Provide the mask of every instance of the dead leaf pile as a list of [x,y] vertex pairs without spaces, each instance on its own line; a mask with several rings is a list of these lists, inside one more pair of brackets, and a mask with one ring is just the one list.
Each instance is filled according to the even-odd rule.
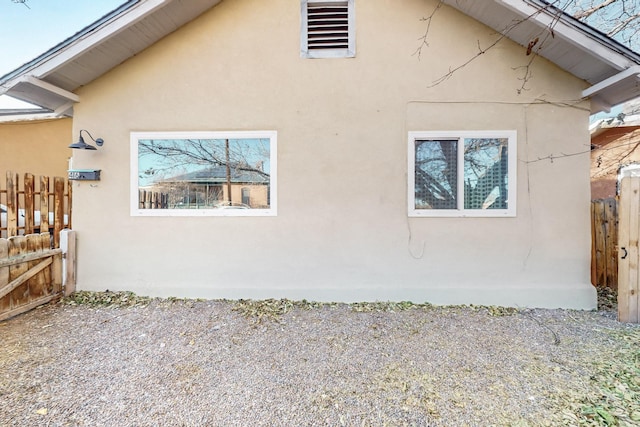
[[375,302],[358,302],[349,304],[349,305],[353,311],[366,313],[371,312],[397,312],[418,309],[428,308],[432,306],[430,303],[414,303],[409,301],[393,302],[389,301],[383,302],[377,301]]
[[294,308],[308,309],[319,308],[326,305],[331,305],[331,303],[326,303],[310,302],[305,300],[299,301],[294,301],[286,299],[247,300],[241,299],[233,302],[232,310],[237,312],[246,318],[253,319],[255,323],[260,323],[264,320],[269,320],[278,322],[282,316],[290,311]]
[[87,305],[93,307],[143,307],[148,305],[152,301],[152,297],[138,296],[134,292],[120,291],[116,292],[107,290],[106,292],[78,291],[73,293],[69,296],[61,299],[59,303],[69,305]]
[[617,311],[617,292],[609,287],[597,286],[598,300],[598,310],[611,311]]

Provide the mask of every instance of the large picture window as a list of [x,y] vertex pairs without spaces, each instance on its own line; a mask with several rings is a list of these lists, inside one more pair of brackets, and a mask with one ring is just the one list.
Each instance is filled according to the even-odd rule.
[[411,132],[409,136],[409,216],[516,216],[516,151],[517,147],[515,131],[484,131],[466,132]]
[[138,216],[249,216],[276,215],[276,161],[277,139],[275,131],[253,131],[249,132],[135,132],[131,134],[131,165],[132,177],[131,200],[131,214]]

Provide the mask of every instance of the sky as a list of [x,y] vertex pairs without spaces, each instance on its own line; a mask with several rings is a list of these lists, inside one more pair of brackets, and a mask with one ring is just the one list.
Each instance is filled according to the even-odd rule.
[[[0,77],[10,72],[33,59],[119,6],[127,0],[26,0],[26,4],[16,3],[12,0],[0,0]],[[4,96],[0,96],[0,108],[20,108],[29,105]]]

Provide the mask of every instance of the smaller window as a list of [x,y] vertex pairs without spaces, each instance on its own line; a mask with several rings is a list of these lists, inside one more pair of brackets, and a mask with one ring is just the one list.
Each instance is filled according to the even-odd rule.
[[410,132],[409,140],[409,216],[470,216],[484,217],[516,216],[516,131],[484,131],[466,132]]
[[354,0],[301,0],[301,57],[306,58],[324,58],[351,57],[355,56]]
[[248,206],[252,205],[251,204],[250,195],[250,189],[247,187],[243,188],[242,188],[241,192],[242,204]]

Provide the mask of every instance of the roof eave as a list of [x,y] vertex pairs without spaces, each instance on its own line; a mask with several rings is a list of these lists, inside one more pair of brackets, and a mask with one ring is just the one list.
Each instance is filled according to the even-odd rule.
[[[578,67],[562,64],[562,58],[558,56],[549,59],[576,76],[585,80],[593,86],[584,91],[583,95],[592,99],[592,113],[605,110],[640,95],[640,76],[636,69],[640,64],[640,55],[598,31],[568,15],[543,0],[495,0],[480,5],[493,4],[500,11],[508,12],[536,26],[542,31],[553,28],[553,37],[579,50],[595,68],[605,67],[606,73],[584,73]],[[131,0],[30,62],[0,78],[0,95],[5,94],[64,115],[71,115],[73,104],[80,101],[72,91],[76,89],[69,86],[66,90],[45,81],[48,76],[85,54],[173,0]],[[481,20],[471,12],[478,4],[471,0],[443,0],[449,5],[475,18]],[[541,49],[537,53],[545,57],[545,50]],[[525,46],[527,41],[515,40]],[[505,31],[498,28],[493,28],[497,31]]]
[[105,40],[117,34],[159,8],[169,0],[149,0],[142,2],[138,0],[131,0],[116,9],[36,58],[0,78],[0,95],[7,95],[43,108],[60,112],[65,115],[72,115],[72,108],[73,103],[79,102],[79,97],[71,92],[46,82],[42,79],[56,70],[94,48]]
[[604,111],[609,112],[613,106],[618,105],[635,98],[640,97],[640,64],[624,70],[619,73],[592,86],[582,92],[582,96],[586,98],[591,98],[592,104],[591,109],[593,113]]

